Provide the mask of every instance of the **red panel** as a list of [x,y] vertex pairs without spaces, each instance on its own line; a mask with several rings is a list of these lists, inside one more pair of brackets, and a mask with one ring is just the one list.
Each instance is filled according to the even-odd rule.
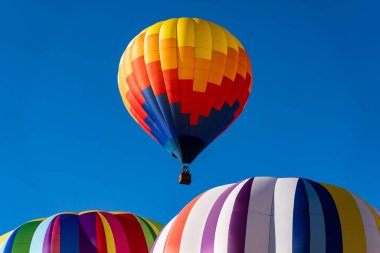
[[192,113],[197,114],[199,114],[201,109],[201,107],[204,101],[205,95],[204,97],[204,93],[200,92],[193,92],[192,95]]
[[199,115],[197,114],[191,114],[190,119],[190,125],[197,125],[199,120]]
[[58,216],[54,219],[54,223],[52,231],[51,240],[51,253],[60,253],[60,217]]
[[107,247],[105,234],[103,226],[103,224],[99,215],[100,214],[96,214],[96,230],[97,244],[98,252],[101,253],[107,253]]
[[126,96],[127,99],[131,105],[131,109],[132,107],[139,115],[144,121],[147,116],[147,114],[140,104],[137,101],[131,92],[129,91]]
[[180,97],[181,113],[186,114],[191,112],[191,95],[192,91],[181,89],[180,92]]
[[141,105],[145,103],[145,99],[142,94],[137,85],[135,77],[133,74],[132,74],[127,77],[126,81],[130,90],[135,98],[136,98],[139,104]]
[[236,100],[241,88],[241,84],[245,81],[244,80],[241,76],[242,75],[237,74],[235,78],[235,80],[231,89],[230,90],[229,94],[226,99],[226,103],[227,102],[229,106],[233,106]]
[[208,117],[211,111],[212,106],[214,99],[215,98],[211,95],[207,93],[205,94],[204,95],[203,102],[201,106],[200,112],[200,116],[201,115],[205,117]]
[[181,113],[184,114],[189,114],[191,110],[191,105],[190,101],[181,101],[180,103]]
[[230,95],[231,89],[233,88],[234,82],[228,78],[227,77],[223,77],[221,85],[221,89],[219,94],[217,95],[225,101],[227,100],[227,99]]
[[164,251],[166,253],[177,253],[179,252],[182,235],[185,224],[189,214],[194,205],[202,195],[203,194],[201,194],[189,203],[181,212],[176,218],[170,230],[165,244]]
[[220,111],[222,107],[225,102],[225,101],[220,98],[216,97],[215,97],[213,102],[213,106],[212,107],[219,111]]
[[176,91],[179,89],[178,76],[178,70],[176,69],[170,69],[172,70],[167,70],[163,71],[163,75],[167,91]]
[[160,94],[166,93],[166,89],[162,72],[161,65],[160,61],[156,61],[146,65],[146,67],[149,79],[155,96],[162,95]]
[[179,88],[180,91],[193,91],[193,80],[178,80]]
[[169,92],[167,93],[169,102],[171,104],[176,103],[180,101],[179,96],[179,91],[172,91],[174,92]]
[[119,221],[120,222],[127,237],[129,246],[130,252],[148,253],[148,248],[144,234],[139,222],[134,215],[130,214],[117,214],[116,216]]
[[220,86],[221,85],[217,85],[209,82],[208,81],[206,89],[206,93],[210,95],[215,96],[215,97],[218,96],[220,91],[219,92]]
[[133,108],[131,108],[131,112],[133,116],[137,119],[139,125],[151,136],[156,140],[157,140],[151,133],[151,129],[141,118]]
[[144,56],[143,56],[136,58],[132,63],[134,74],[134,75],[136,79],[139,90],[143,90],[148,87],[151,86],[150,83],[147,72],[144,60]]

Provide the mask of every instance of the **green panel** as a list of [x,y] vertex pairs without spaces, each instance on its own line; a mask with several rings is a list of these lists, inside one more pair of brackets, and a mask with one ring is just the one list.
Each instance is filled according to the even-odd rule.
[[33,235],[38,226],[42,221],[31,221],[21,226],[18,231],[13,242],[12,253],[29,253],[30,246]]

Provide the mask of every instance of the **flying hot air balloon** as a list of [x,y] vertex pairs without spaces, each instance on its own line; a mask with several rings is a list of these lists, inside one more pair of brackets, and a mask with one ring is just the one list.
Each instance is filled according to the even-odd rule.
[[191,180],[189,166],[197,156],[239,116],[247,102],[252,86],[252,74],[250,60],[241,43],[227,30],[211,22],[196,18],[175,18],[159,22],[145,29],[130,42],[122,56],[120,62],[118,76],[119,89],[125,106],[132,117],[149,135],[163,146],[170,154],[182,163],[182,172],[180,176],[180,183],[189,184]]
[[343,188],[327,184],[323,184],[302,178],[281,178],[257,177],[244,180],[238,183],[218,187],[208,190],[191,201],[161,232],[149,253],[207,253],[211,252],[220,253],[358,253],[378,253],[380,249],[380,213],[357,195]]
[[60,213],[47,218],[39,219],[28,222],[20,226],[14,230],[0,237],[0,253],[148,253],[157,235],[163,226],[159,223],[130,213],[117,212],[88,211],[80,213]]

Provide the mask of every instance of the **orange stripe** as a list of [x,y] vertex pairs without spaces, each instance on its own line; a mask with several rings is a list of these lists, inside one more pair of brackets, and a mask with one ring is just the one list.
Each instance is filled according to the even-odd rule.
[[203,194],[201,194],[196,198],[189,203],[180,213],[175,220],[167,237],[165,245],[164,250],[165,253],[177,253],[179,252],[182,235],[186,221],[190,212],[197,201]]

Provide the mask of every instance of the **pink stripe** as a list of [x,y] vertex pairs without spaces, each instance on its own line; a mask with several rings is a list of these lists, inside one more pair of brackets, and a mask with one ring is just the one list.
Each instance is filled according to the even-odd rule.
[[127,237],[122,226],[116,217],[108,213],[102,212],[100,213],[105,217],[109,224],[111,228],[113,235],[115,243],[116,253],[131,253],[130,250]]

